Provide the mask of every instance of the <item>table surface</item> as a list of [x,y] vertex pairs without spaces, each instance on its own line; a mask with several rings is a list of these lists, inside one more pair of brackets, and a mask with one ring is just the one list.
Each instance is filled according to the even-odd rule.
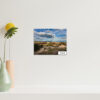
[[43,85],[45,86],[41,85],[43,86],[37,86],[39,85],[35,86],[30,85],[28,86],[17,86],[14,88],[12,88],[8,91],[10,92],[0,92],[0,94],[4,94],[2,93],[7,94],[32,94],[30,93],[37,94],[82,94],[86,93],[90,94],[91,93],[95,94],[100,93],[100,86],[98,85],[75,85],[61,86],[49,86]]

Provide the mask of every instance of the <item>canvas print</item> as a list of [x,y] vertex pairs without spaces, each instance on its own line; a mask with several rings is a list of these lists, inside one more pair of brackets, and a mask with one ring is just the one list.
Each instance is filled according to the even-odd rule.
[[64,54],[63,53],[65,54],[67,51],[67,29],[34,29],[34,55],[59,55],[60,53]]

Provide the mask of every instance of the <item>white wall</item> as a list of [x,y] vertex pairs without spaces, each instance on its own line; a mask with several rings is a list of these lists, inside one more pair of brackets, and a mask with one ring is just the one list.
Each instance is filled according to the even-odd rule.
[[[67,85],[71,84],[76,85],[82,84],[87,85],[95,85],[100,84],[100,27],[100,0],[0,0],[0,28],[2,28],[6,23],[11,22],[15,23],[19,28],[19,30],[12,40],[12,57],[15,63],[15,79],[16,85]],[[33,53],[33,29],[36,28],[47,28],[45,27],[50,28],[63,28],[63,27],[68,29],[68,55],[66,56],[34,56]],[[1,44],[2,42],[2,39],[0,39]]]

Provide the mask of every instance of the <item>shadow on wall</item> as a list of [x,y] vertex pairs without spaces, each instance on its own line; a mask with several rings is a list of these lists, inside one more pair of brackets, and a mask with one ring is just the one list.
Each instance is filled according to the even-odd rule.
[[3,28],[0,28],[0,38],[4,37],[4,36],[6,32],[5,27],[1,27]]

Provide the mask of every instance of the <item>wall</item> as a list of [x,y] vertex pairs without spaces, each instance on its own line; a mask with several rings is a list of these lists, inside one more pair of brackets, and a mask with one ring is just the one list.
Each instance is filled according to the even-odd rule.
[[[99,62],[100,54],[100,9],[100,5],[99,7],[100,1],[98,0],[0,0],[0,28],[2,28],[6,23],[11,22],[15,23],[19,28],[18,32],[11,41],[11,48],[12,57],[10,57],[14,60],[15,68],[15,81],[16,85],[70,85],[96,85],[100,84],[100,60]],[[68,32],[68,52],[67,56],[34,56],[33,53],[33,29],[36,28],[67,28]],[[0,39],[0,44],[2,44],[4,40]]]

